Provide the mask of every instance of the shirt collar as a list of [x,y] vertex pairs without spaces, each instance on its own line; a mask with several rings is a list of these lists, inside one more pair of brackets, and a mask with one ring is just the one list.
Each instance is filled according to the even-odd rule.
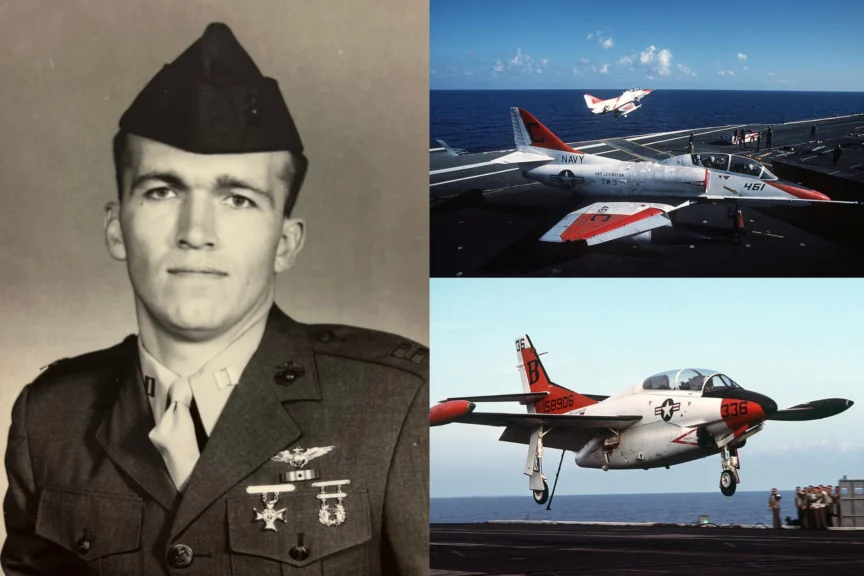
[[[265,307],[248,328],[217,355],[204,363],[198,370],[188,376],[204,429],[210,435],[235,385],[239,383],[244,370],[261,342],[266,326],[269,307]],[[153,411],[155,424],[158,425],[167,408],[168,390],[175,380],[181,377],[160,363],[144,346],[141,338],[138,338],[138,349],[145,389]]]

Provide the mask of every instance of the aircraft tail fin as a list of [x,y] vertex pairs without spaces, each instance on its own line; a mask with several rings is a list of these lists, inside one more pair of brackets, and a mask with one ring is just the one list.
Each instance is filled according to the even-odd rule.
[[604,101],[589,94],[582,95],[585,100],[586,104],[589,108],[593,108],[593,106]]
[[524,393],[548,392],[547,396],[528,406],[528,412],[545,413],[564,413],[596,403],[598,401],[553,383],[550,379],[527,333],[516,340],[516,346],[518,365]]
[[530,152],[532,148],[578,153],[582,153],[570,147],[562,141],[528,112],[516,107],[511,107],[511,118],[515,142],[517,150]]

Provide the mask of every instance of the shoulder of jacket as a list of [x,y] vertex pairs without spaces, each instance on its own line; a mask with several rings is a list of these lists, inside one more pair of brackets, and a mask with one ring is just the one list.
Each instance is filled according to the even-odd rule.
[[45,392],[51,393],[62,387],[73,386],[77,383],[90,383],[96,380],[101,381],[106,379],[117,367],[119,362],[128,356],[135,348],[134,344],[135,336],[129,336],[122,342],[112,347],[83,354],[75,357],[59,359],[42,368],[42,371],[30,385],[29,393],[31,397]]
[[429,349],[421,344],[395,334],[352,326],[325,324],[308,325],[308,329],[315,354],[334,356],[365,362],[388,366],[395,369],[409,372],[427,380],[429,367]]

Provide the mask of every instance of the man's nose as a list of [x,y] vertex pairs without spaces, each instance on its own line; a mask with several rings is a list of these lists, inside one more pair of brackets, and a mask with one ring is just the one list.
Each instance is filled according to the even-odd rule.
[[183,203],[177,225],[177,245],[182,248],[191,249],[201,249],[212,248],[216,246],[215,208],[209,198],[190,192]]

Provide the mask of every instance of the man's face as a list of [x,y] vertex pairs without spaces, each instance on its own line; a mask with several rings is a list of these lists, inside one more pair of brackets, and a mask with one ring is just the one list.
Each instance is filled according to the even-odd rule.
[[288,190],[283,174],[290,157],[288,152],[206,155],[193,154],[147,139],[131,135],[127,139],[127,156],[124,170],[122,200],[109,206],[106,219],[106,234],[109,251],[117,260],[125,260],[136,297],[148,315],[162,328],[186,340],[205,340],[225,333],[253,315],[269,297],[275,274],[288,268],[303,244],[303,222],[284,218],[283,212]]

